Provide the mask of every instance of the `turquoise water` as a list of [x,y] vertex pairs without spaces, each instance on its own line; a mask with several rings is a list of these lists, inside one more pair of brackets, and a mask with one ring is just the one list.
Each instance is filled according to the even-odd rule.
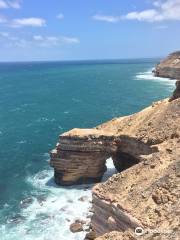
[[[121,116],[133,113],[152,103],[152,102],[169,96],[174,86],[174,81],[152,77],[151,70],[158,61],[157,59],[145,60],[133,60],[77,62],[11,63],[0,63],[0,233],[3,239],[11,239],[16,240],[37,238],[35,239],[50,239],[55,230],[59,229],[57,237],[60,235],[62,239],[82,239],[80,235],[74,235],[69,238],[70,234],[68,228],[65,224],[62,214],[56,214],[61,205],[67,204],[67,199],[79,195],[83,194],[82,189],[71,189],[58,188],[54,185],[51,178],[53,173],[49,166],[48,161],[49,157],[48,152],[55,146],[59,134],[70,129],[75,127],[84,128],[89,128],[95,126],[116,116]],[[66,212],[67,217],[77,213]],[[84,205],[84,212],[89,205]],[[54,234],[52,239],[57,240]],[[23,199],[28,199],[24,204]]]

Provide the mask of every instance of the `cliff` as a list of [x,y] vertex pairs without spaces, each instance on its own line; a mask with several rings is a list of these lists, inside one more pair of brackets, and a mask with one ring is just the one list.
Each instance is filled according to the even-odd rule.
[[154,71],[155,76],[162,77],[164,77],[174,79],[179,79],[180,77],[180,51],[178,51],[171,54],[166,58],[159,63],[156,67]]
[[[122,172],[111,177],[107,182],[96,185],[93,190],[93,202],[94,214],[92,218],[92,226],[97,236],[115,230],[123,232],[127,230],[133,235],[135,227],[141,227],[145,229],[157,230],[161,233],[172,231],[175,235],[179,222],[178,210],[179,203],[180,177],[179,173],[180,167],[180,127],[179,123],[180,119],[180,98],[170,102],[166,100],[160,102],[131,117],[130,121],[133,127],[126,127],[126,134],[130,134],[155,149],[153,153],[141,153],[139,149],[139,163],[134,165]],[[131,145],[131,155],[134,152],[133,145]],[[109,122],[106,127],[112,126]],[[105,126],[101,126],[103,129]]]
[[[106,170],[105,164],[107,158],[112,157],[115,166],[119,173],[113,176],[104,183],[97,184],[93,189],[93,209],[94,213],[91,220],[91,226],[93,234],[98,240],[145,239],[178,239],[180,232],[180,212],[179,208],[180,202],[180,116],[180,83],[178,80],[176,84],[176,89],[171,98],[154,103],[149,107],[135,114],[128,116],[116,118],[93,129],[75,129],[63,134],[59,137],[59,141],[56,147],[51,153],[51,165],[55,170],[55,180],[57,184],[64,185],[69,185],[88,182],[90,181],[99,182]],[[135,228],[137,231],[135,235]]]

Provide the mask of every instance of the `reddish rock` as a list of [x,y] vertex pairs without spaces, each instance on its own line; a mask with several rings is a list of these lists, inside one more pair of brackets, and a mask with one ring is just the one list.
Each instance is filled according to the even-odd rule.
[[82,220],[76,220],[75,222],[70,225],[70,229],[72,233],[73,232],[74,233],[83,231],[83,226],[86,222]]

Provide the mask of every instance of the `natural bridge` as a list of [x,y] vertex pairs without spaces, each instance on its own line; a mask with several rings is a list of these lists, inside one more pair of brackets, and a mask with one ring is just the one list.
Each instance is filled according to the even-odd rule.
[[70,131],[61,135],[55,149],[51,153],[51,159],[50,163],[54,170],[55,182],[60,185],[70,185],[75,184],[95,182],[99,182],[103,175],[106,170],[106,160],[110,157],[112,157],[115,166],[118,171],[122,171],[126,169],[139,162],[144,154],[149,154],[153,152],[150,146],[134,138],[128,136],[122,135],[119,136],[113,135],[105,131],[96,129],[74,129]]

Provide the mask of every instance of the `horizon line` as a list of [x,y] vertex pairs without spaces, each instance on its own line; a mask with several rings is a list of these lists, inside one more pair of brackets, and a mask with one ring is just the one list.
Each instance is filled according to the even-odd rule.
[[112,61],[129,60],[135,60],[148,59],[146,60],[155,59],[160,59],[164,57],[165,56],[157,56],[155,57],[135,57],[129,58],[131,57],[123,58],[111,58],[95,59],[75,59],[69,60],[71,59],[59,60],[52,60],[54,59],[46,60],[25,60],[9,61],[10,60],[4,61],[0,61],[0,63],[35,63],[52,62],[80,62],[97,61]]

